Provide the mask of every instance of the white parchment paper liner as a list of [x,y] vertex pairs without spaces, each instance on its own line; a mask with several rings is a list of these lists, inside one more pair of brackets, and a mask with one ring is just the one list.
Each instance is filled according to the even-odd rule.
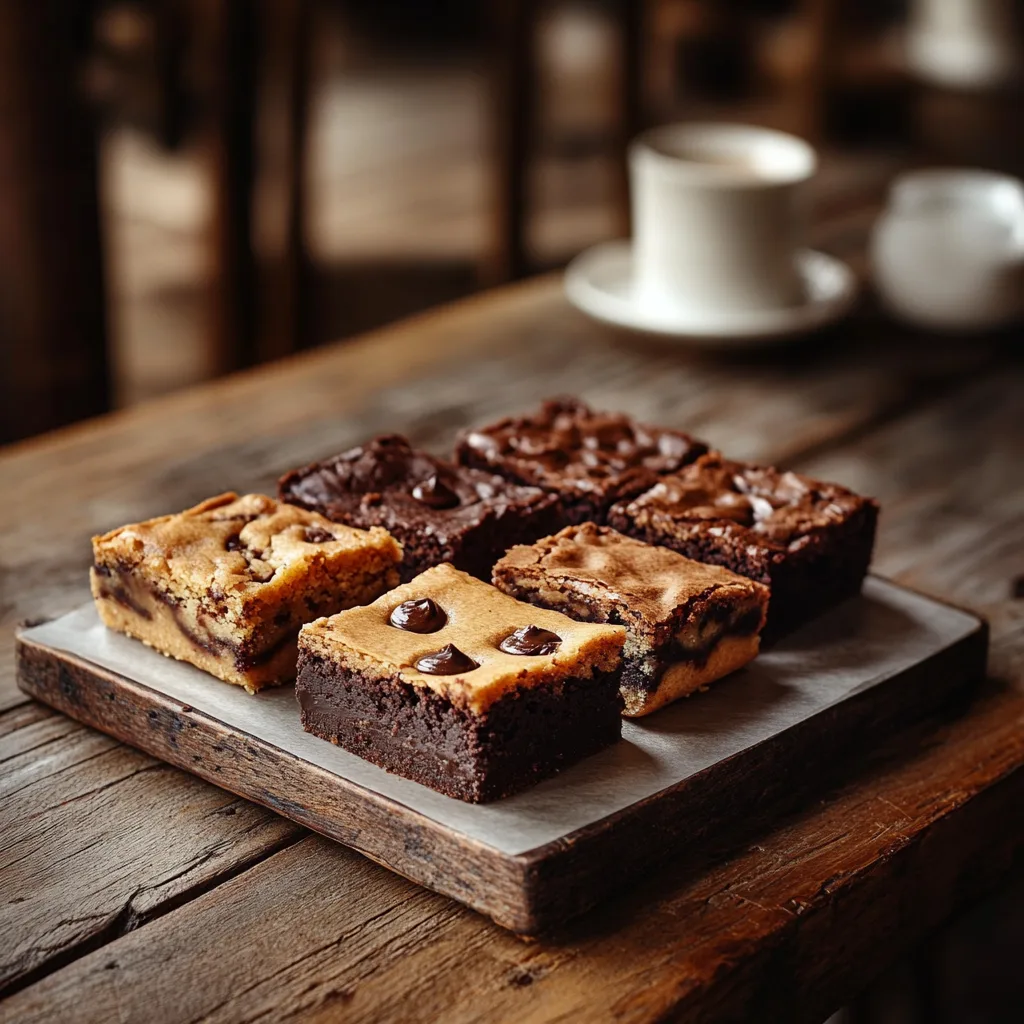
[[469,805],[387,772],[302,730],[292,687],[268,690],[254,696],[104,628],[91,605],[25,632],[31,640],[78,656],[148,686],[244,732],[267,741],[333,773],[394,800],[466,836],[511,855],[526,852],[601,819],[678,782],[912,666],[967,635],[978,625],[973,617],[874,577],[866,582],[863,596],[835,609],[760,656],[752,666],[643,720],[624,720],[623,741],[526,792],[491,805]]

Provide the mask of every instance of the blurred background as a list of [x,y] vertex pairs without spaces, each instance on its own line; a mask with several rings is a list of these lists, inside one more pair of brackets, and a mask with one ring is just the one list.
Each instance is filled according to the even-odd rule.
[[[1022,0],[276,0],[6,0],[0,7],[0,442],[8,442],[360,332],[486,287],[556,268],[589,244],[628,233],[624,159],[626,141],[646,125],[691,117],[753,122],[796,132],[822,148],[822,170],[814,185],[818,214],[860,249],[894,173],[910,165],[949,164],[1024,172]],[[843,1016],[846,1021],[1007,1021],[1024,1019],[1017,958],[1024,945],[1024,889],[980,907],[932,948],[884,978]]]
[[626,140],[645,125],[679,118],[712,117],[774,125],[805,135],[825,150],[817,197],[835,215],[849,202],[877,202],[896,167],[914,163],[962,163],[1013,171],[1022,167],[1019,4],[1014,0],[497,0],[37,0],[4,4],[0,24],[0,441],[13,440],[382,324],[474,290],[558,266],[588,244],[628,232],[623,156]]

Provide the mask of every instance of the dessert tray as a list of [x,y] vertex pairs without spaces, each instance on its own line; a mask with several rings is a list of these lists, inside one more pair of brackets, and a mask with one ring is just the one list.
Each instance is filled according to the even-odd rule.
[[835,607],[763,652],[754,663],[712,687],[646,718],[623,721],[622,740],[526,791],[495,803],[475,805],[452,799],[380,768],[303,730],[291,685],[265,691],[255,698],[237,686],[219,684],[195,667],[165,657],[102,625],[92,605],[19,633],[18,682],[25,692],[81,721],[353,848],[413,881],[452,897],[519,933],[532,935],[553,929],[663,863],[692,856],[739,821],[752,828],[798,794],[808,793],[886,733],[942,707],[984,673],[987,627],[974,616],[873,576],[859,596]]

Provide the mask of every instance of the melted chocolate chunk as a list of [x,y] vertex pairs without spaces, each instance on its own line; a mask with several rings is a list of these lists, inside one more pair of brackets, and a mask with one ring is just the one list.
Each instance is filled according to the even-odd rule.
[[101,585],[99,589],[100,596],[112,600],[146,620],[152,620],[152,615],[150,611],[137,601],[128,587],[119,583]]
[[279,483],[280,497],[289,503],[320,513],[330,521],[364,529],[382,526],[405,548],[399,572],[400,582],[408,582],[429,567],[445,561],[488,582],[492,565],[507,549],[527,538],[553,533],[559,524],[556,496],[534,488],[519,486],[489,472],[458,466],[410,447],[406,439],[390,436],[375,439],[359,447],[287,474]]
[[553,632],[533,625],[530,625],[519,629],[503,639],[499,645],[499,649],[507,654],[530,656],[548,655],[556,652],[561,644],[561,638]]
[[455,507],[461,503],[457,494],[434,474],[425,481],[417,484],[412,488],[411,495],[417,500],[431,508],[438,509],[446,509]]
[[389,618],[390,624],[396,628],[420,634],[428,634],[440,630],[447,622],[447,614],[430,598],[408,600],[395,607]]
[[230,552],[238,551],[245,546],[241,540],[239,534],[234,534],[225,541],[225,549]]
[[312,527],[307,527],[304,532],[303,539],[308,543],[318,544],[336,540],[334,534],[323,528],[318,526]]
[[449,644],[438,651],[427,654],[416,661],[415,666],[417,670],[426,674],[439,675],[451,675],[467,673],[477,668],[478,664],[453,645]]
[[762,611],[760,608],[754,608],[747,611],[737,618],[730,626],[730,632],[737,636],[748,636],[756,632],[761,623]]

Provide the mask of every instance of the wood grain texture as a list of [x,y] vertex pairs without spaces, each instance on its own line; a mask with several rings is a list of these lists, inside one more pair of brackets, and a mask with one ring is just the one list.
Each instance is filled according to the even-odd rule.
[[[68,1021],[142,1017],[158,1006],[157,1020],[253,1021],[263,1019],[331,1020],[344,1010],[345,1020],[656,1020],[818,1020],[919,935],[1002,874],[1024,854],[1024,835],[1005,826],[1006,809],[1024,797],[1024,739],[1020,717],[1007,721],[1005,691],[993,686],[967,718],[897,743],[830,798],[701,870],[668,871],[555,942],[524,944],[455,905],[372,868],[346,850],[310,839],[18,994],[4,1006],[20,1021],[44,1020],[55,1011]],[[229,969],[214,967],[218,947],[234,951]],[[288,943],[271,939],[270,921]]]
[[[135,927],[298,838],[297,827],[118,743],[37,705],[27,705],[0,716],[0,805],[5,826],[0,834],[0,875],[3,879],[0,906],[0,992],[29,982],[43,967],[65,962]],[[134,806],[147,808],[147,815],[123,813]]]
[[747,832],[813,793],[841,771],[845,760],[868,749],[893,732],[958,700],[984,677],[988,640],[986,627],[979,621],[973,632],[921,662],[611,816],[516,857],[474,841],[424,815],[322,769],[280,747],[216,719],[144,685],[24,637],[18,644],[18,681],[26,693],[84,723],[353,848],[410,879],[466,904],[511,930],[531,937],[550,932],[669,861],[696,857],[710,842],[721,841],[723,831]]
[[883,506],[874,569],[928,593],[950,597],[985,614],[996,614],[1014,594],[1014,582],[1024,576],[1024,400],[1024,367],[1014,365],[969,383],[933,405],[904,417],[888,429],[865,437],[859,443],[801,462],[801,469],[830,478],[838,476],[851,487],[874,494]]
[[[979,605],[993,621],[993,667],[1003,680],[961,720],[896,746],[890,758],[868,766],[835,803],[811,809],[707,870],[656,877],[642,893],[582,922],[579,934],[557,943],[525,946],[475,916],[325,842],[308,840],[113,943],[33,984],[0,1009],[16,1019],[100,1019],[106,1014],[172,1020],[204,1013],[221,1020],[327,1018],[342,1011],[353,1019],[548,1019],[561,1016],[735,1018],[763,994],[763,1019],[788,1019],[781,1001],[797,987],[807,1018],[836,1005],[957,903],[1006,873],[1016,855],[1024,700],[1011,683],[1024,673],[1024,610],[1008,596],[1022,546],[1020,370],[984,373],[1000,356],[1001,340],[923,343],[867,316],[806,347],[764,358],[707,359],[663,349],[636,349],[567,309],[556,280],[545,279],[479,298],[355,342],[20,445],[0,454],[0,617],[0,700],[14,709],[0,719],[1,743],[34,724],[13,685],[13,624],[20,618],[61,613],[84,600],[89,533],[186,504],[224,487],[265,486],[281,468],[402,425],[417,439],[443,449],[455,429],[562,389],[697,430],[735,454],[797,462],[883,498],[879,569],[938,595]],[[137,844],[167,839],[164,821],[173,810],[183,832],[198,827],[186,793],[224,795],[173,772],[144,772],[107,788],[104,816],[73,816],[64,834],[87,828],[92,845],[61,866],[37,851],[29,901],[3,887],[8,926],[0,937],[5,962],[11,935],[27,936],[50,969],[65,963],[80,947],[45,937],[77,902],[75,871],[88,860],[115,869],[135,863]],[[178,835],[130,883],[145,886],[191,862]],[[59,807],[58,782],[39,782],[38,801]],[[114,887],[92,905],[116,913],[124,898]],[[94,786],[116,778],[96,757]],[[232,817],[217,823],[230,849]],[[848,237],[862,239],[861,222],[853,215]]]

